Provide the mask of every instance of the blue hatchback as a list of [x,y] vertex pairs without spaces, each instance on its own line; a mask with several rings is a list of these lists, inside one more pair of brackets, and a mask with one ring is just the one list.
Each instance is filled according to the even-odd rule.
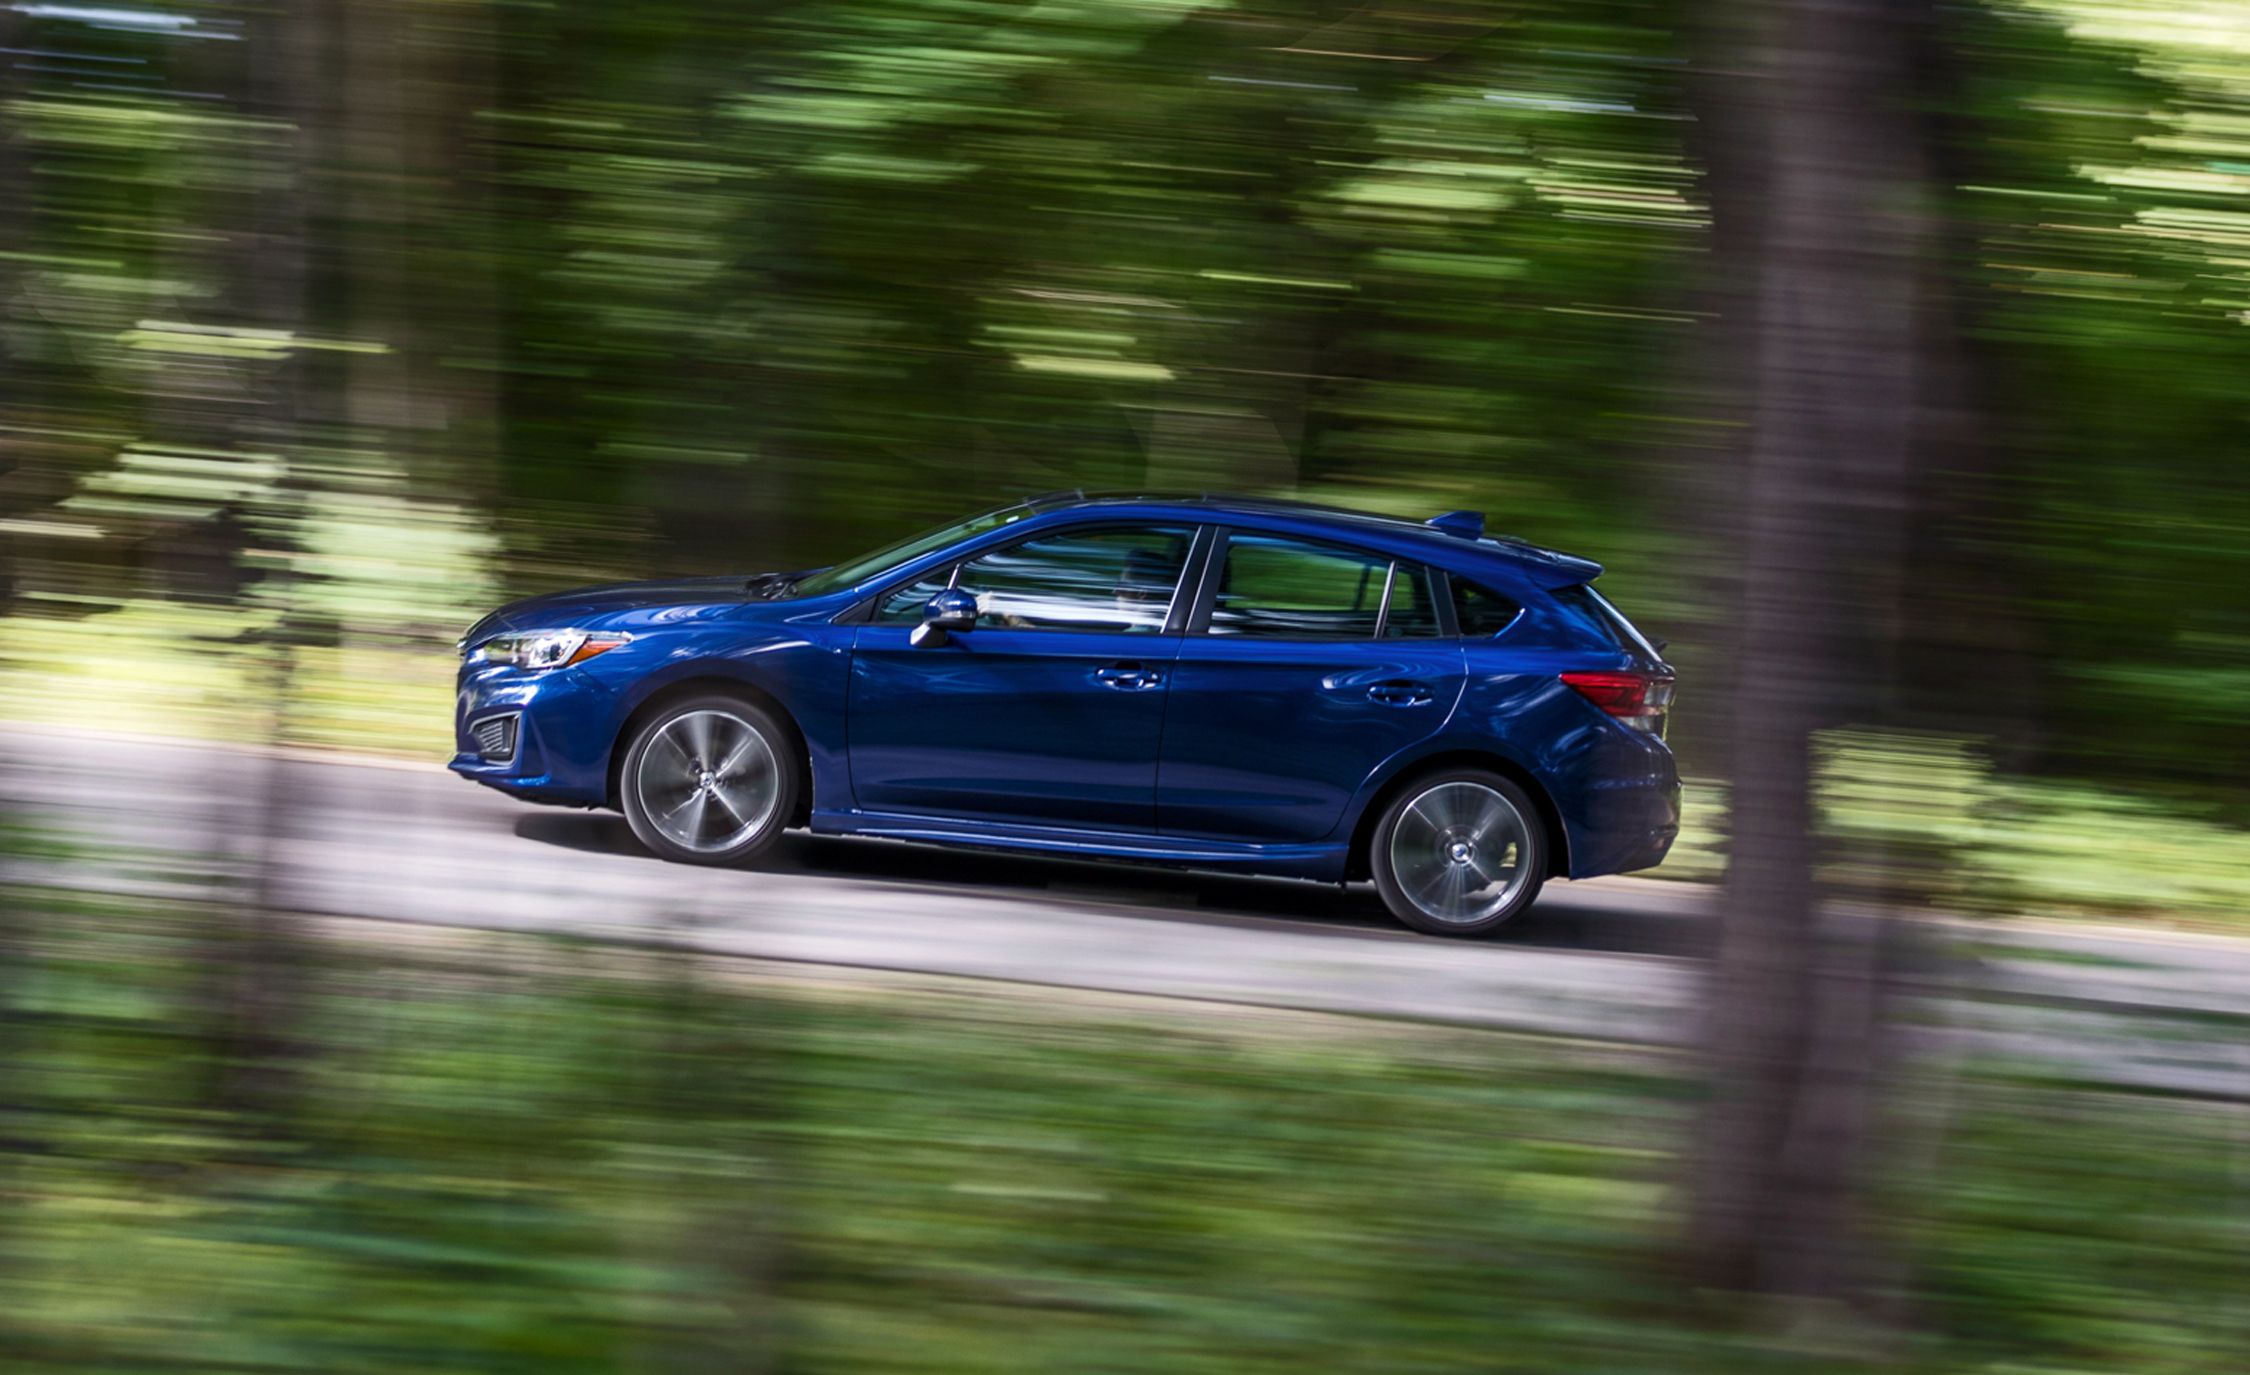
[[1547,877],[1587,877],[1657,865],[1678,833],[1680,785],[1663,733],[1674,677],[1655,647],[1592,587],[1599,564],[1485,533],[1474,512],[1421,523],[1288,503],[1217,497],[1071,495],[1009,505],[820,571],[591,587],[512,603],[481,620],[462,641],[454,771],[532,802],[620,808],[650,850],[683,863],[755,861],[785,828],[1339,881],[1371,878],[1394,915],[1420,930],[1468,936],[1496,929],[1532,903]]

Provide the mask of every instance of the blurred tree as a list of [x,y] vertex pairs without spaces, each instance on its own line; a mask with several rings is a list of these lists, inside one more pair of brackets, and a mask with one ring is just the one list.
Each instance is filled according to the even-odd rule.
[[[15,514],[17,472],[15,390],[23,384],[17,373],[16,350],[11,346],[12,320],[19,291],[17,281],[27,238],[21,222],[31,214],[34,202],[25,181],[29,167],[21,152],[22,132],[16,117],[18,33],[24,23],[21,13],[13,6],[0,9],[0,521]],[[0,540],[0,616],[12,610],[17,580],[14,540]]]
[[[509,4],[382,0],[354,6],[316,72],[331,105],[319,335],[280,345],[229,279],[261,267],[253,241],[215,229],[278,182],[277,134],[238,99],[280,51],[248,0],[185,0],[166,14],[72,6],[9,7],[24,58],[10,68],[5,346],[12,411],[0,505],[36,519],[7,541],[29,615],[80,616],[211,580],[179,574],[245,542],[211,512],[264,500],[278,470],[240,430],[266,369],[296,368],[327,429],[316,523],[377,636],[409,565],[473,601],[490,547],[515,588],[610,574],[809,563],[1025,487],[1147,484],[1291,489],[1409,512],[1481,504],[1519,533],[1604,554],[1619,598],[1673,635],[1690,677],[1678,737],[1692,767],[1721,773],[1710,686],[1732,667],[1726,577],[1738,509],[1683,499],[1741,421],[1739,313],[1714,310],[1757,252],[1743,225],[1763,190],[1731,93],[1761,44],[1728,7],[1619,0],[1423,5],[1292,0],[911,4],[882,0]],[[2234,797],[2226,735],[2249,693],[2250,488],[2231,461],[2250,346],[2236,284],[2245,64],[2196,58],[2196,40],[2105,0],[1952,7],[1916,70],[1943,77],[1939,115],[1977,132],[1942,144],[1948,271],[1953,419],[1938,466],[1981,476],[1943,496],[1912,560],[1931,586],[1965,587],[1927,677],[2005,677],[1988,699],[2037,711],[2009,764]],[[398,638],[457,630],[450,600]],[[413,545],[379,572],[366,548]]]
[[[27,169],[21,154],[21,133],[15,117],[17,48],[22,16],[12,6],[0,11],[0,522],[14,515],[16,388],[20,384],[9,339],[24,235],[19,219],[30,214],[32,202],[22,181]],[[19,1034],[18,984],[28,966],[17,904],[15,853],[19,840],[14,827],[11,751],[0,747],[0,1190],[20,1196],[20,1185],[10,1177],[31,1154],[32,1143],[23,1138],[22,1077],[31,1060]],[[0,537],[0,616],[11,611],[16,585],[14,541]],[[0,1222],[0,1284],[14,1265],[17,1250],[9,1222]],[[13,1314],[0,1320],[0,1345],[17,1345]]]
[[1878,707],[1889,656],[1874,645],[1895,626],[1898,558],[1917,405],[1926,245],[1925,167],[1909,52],[1928,11],[1922,0],[1782,0],[1751,8],[1756,80],[1728,86],[1725,98],[1746,104],[1761,190],[1753,211],[1756,266],[1745,301],[1755,338],[1743,521],[1744,607],[1734,700],[1734,798],[1722,941],[1707,1014],[1710,1078],[1693,1215],[1693,1264],[1716,1286],[1791,1297],[1841,1300],[1857,1293],[1868,1248],[1856,1216],[1870,1103],[1877,992],[1870,935],[1824,912],[1813,794],[1814,736]]
[[245,70],[237,77],[241,111],[266,146],[266,181],[255,196],[236,198],[221,231],[224,297],[242,328],[269,331],[284,342],[258,376],[232,427],[249,446],[278,457],[278,477],[259,514],[274,572],[255,589],[272,613],[258,637],[268,668],[260,687],[268,715],[267,748],[248,822],[252,874],[238,923],[211,933],[212,1012],[218,1019],[216,1099],[256,1127],[277,1131],[286,1120],[306,1051],[297,1023],[306,1000],[304,938],[283,887],[288,838],[304,826],[310,801],[299,794],[299,769],[277,751],[288,742],[303,652],[322,639],[322,614],[306,595],[305,515],[324,479],[317,453],[343,440],[351,390],[346,364],[317,346],[342,322],[348,271],[336,149],[354,83],[343,82],[342,0],[279,0],[249,12]]

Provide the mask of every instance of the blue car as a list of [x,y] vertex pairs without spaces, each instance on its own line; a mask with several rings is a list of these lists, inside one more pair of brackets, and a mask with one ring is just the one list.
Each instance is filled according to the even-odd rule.
[[1655,646],[1592,587],[1599,564],[1484,532],[1481,515],[1456,511],[1425,523],[1260,499],[1066,494],[1005,506],[822,570],[590,587],[516,602],[485,617],[462,640],[453,771],[528,801],[621,809],[639,840],[663,858],[707,865],[756,861],[785,829],[1346,882],[1371,879],[1391,912],[1422,932],[1472,936],[1497,929],[1531,905],[1545,881],[1648,868],[1662,861],[1678,832],[1680,787],[1664,729],[1675,677]]

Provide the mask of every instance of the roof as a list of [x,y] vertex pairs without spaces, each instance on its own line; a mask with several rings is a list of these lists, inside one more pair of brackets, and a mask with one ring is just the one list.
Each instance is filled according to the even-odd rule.
[[1104,505],[1136,505],[1207,508],[1214,514],[1230,513],[1293,518],[1308,524],[1341,526],[1359,533],[1407,539],[1430,548],[1432,558],[1444,562],[1445,555],[1472,550],[1536,572],[1542,585],[1557,586],[1594,580],[1604,571],[1599,563],[1508,535],[1468,536],[1466,519],[1476,513],[1452,512],[1434,518],[1445,522],[1443,527],[1402,517],[1289,499],[1210,492],[1109,492],[1078,489],[1028,497],[1021,505],[1036,513]]

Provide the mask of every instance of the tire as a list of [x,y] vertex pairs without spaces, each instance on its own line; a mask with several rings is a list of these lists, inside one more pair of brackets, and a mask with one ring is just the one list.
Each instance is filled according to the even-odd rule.
[[1459,937],[1483,936],[1507,924],[1535,902],[1547,872],[1551,843],[1537,806],[1520,786],[1497,774],[1475,769],[1453,769],[1414,780],[1387,806],[1371,836],[1369,862],[1377,888],[1390,912],[1408,927],[1430,934]]
[[798,808],[803,766],[793,732],[760,707],[728,694],[706,694],[669,703],[639,726],[621,768],[618,783],[619,803],[636,837],[659,857],[684,864],[731,865],[755,860],[772,848]]

